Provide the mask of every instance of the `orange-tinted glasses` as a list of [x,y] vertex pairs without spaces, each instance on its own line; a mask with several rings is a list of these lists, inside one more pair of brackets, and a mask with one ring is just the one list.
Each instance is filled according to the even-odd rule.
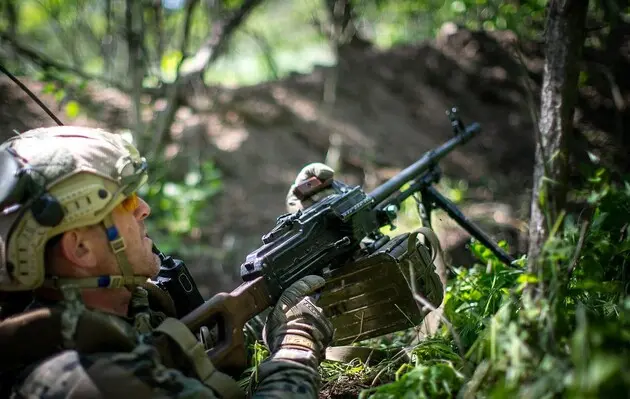
[[136,192],[133,192],[123,200],[120,205],[124,209],[129,212],[133,212],[134,211],[138,208],[139,204],[139,198]]

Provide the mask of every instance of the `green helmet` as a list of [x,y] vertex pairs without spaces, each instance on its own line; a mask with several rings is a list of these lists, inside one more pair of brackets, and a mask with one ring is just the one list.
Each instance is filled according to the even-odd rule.
[[[116,287],[138,284],[147,281],[146,277],[134,276],[126,256],[124,242],[118,233],[111,217],[112,210],[147,181],[147,164],[135,147],[120,135],[93,128],[61,126],[34,129],[8,140],[0,146],[0,291],[27,291],[46,285],[59,287],[68,283],[82,288],[93,287]],[[50,238],[72,229],[92,225],[104,223],[111,246],[116,255],[122,275],[75,279],[47,276],[45,268],[45,247]]]

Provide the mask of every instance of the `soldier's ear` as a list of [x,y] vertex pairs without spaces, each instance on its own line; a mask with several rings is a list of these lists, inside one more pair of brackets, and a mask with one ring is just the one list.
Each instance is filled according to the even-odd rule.
[[85,268],[92,268],[97,266],[97,258],[96,246],[98,244],[91,233],[89,229],[83,228],[75,229],[63,233],[59,245],[62,256],[77,266]]

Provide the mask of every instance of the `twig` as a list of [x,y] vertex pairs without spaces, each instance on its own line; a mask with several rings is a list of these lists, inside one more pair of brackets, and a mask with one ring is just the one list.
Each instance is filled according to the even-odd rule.
[[142,82],[145,72],[143,68],[142,43],[143,33],[141,20],[143,19],[143,11],[140,4],[131,0],[126,0],[125,19],[126,36],[128,49],[128,75],[131,82],[132,91],[131,96],[133,100],[132,103],[136,142],[138,142],[144,131],[141,114],[141,106]]
[[[522,53],[518,44],[518,37],[513,46],[522,74],[522,78],[525,88],[529,113],[535,128],[537,137],[542,146],[543,140],[541,131],[539,127],[539,117],[534,99],[534,90],[531,84],[528,74],[529,71],[527,67]],[[546,154],[542,153],[543,160],[545,167],[545,175],[549,176],[548,163],[546,158]]]
[[127,93],[131,92],[130,88],[126,87],[122,83],[110,80],[103,76],[94,75],[72,66],[61,63],[40,53],[21,44],[13,37],[3,32],[0,32],[0,39],[4,40],[19,54],[29,59],[44,69],[53,68],[63,72],[70,72],[78,76],[87,80],[92,80],[101,82]]
[[55,37],[59,43],[59,45],[67,51],[70,55],[74,64],[79,67],[81,66],[81,60],[77,53],[75,46],[69,45],[71,41],[59,21],[60,19],[60,4],[54,4],[51,2],[45,2],[41,1],[36,1],[47,14],[52,30],[56,33]]
[[59,126],[63,126],[63,124],[45,104],[27,87],[12,74],[1,65],[0,66],[0,71],[4,73],[15,83],[23,90],[27,93],[31,99],[32,99],[52,118]]
[[[157,135],[153,140],[148,157],[155,157],[163,138],[167,133],[175,117],[176,111],[180,104],[180,90],[195,79],[202,80],[203,73],[208,67],[213,62],[221,55],[233,33],[256,6],[260,4],[263,0],[245,0],[242,6],[234,13],[232,17],[223,22],[219,22],[213,27],[212,32],[202,47],[190,58],[182,57],[178,65],[175,81],[167,89],[167,104],[165,109],[158,118],[156,131]],[[188,42],[188,32],[190,28],[192,9],[199,0],[190,0],[187,6],[187,13],[181,47],[183,55]],[[187,65],[183,66],[185,61]]]
[[251,37],[259,48],[263,54],[265,61],[270,72],[272,80],[277,80],[279,76],[278,66],[273,56],[273,49],[268,40],[262,35],[255,31],[242,28],[241,32]]
[[608,66],[598,62],[584,62],[586,66],[590,65],[592,66],[603,74],[608,82],[610,87],[610,92],[616,112],[617,132],[619,137],[623,137],[624,130],[623,127],[623,114],[627,107],[623,95],[619,86],[617,83],[614,75]]
[[112,31],[112,23],[113,15],[112,0],[106,0],[105,5],[105,9],[106,27],[106,31],[104,36],[100,47],[101,51],[101,55],[103,59],[104,63],[104,73],[111,77],[113,74],[113,69],[114,59],[113,55],[114,53],[113,49],[114,43]]
[[488,372],[491,368],[491,364],[488,360],[484,360],[477,368],[467,384],[463,387],[462,392],[462,399],[473,399],[476,397],[475,395]]
[[572,260],[568,268],[568,276],[571,276],[578,262],[579,256],[583,247],[588,230],[590,226],[590,220],[585,220],[582,225],[580,230],[580,234]]
[[414,299],[422,305],[424,309],[428,309],[436,313],[442,322],[446,325],[454,340],[458,348],[461,357],[465,362],[465,354],[461,340],[458,334],[455,330],[450,322],[444,315],[437,311],[437,308],[421,295],[418,290],[416,284],[414,267],[412,262],[408,260],[411,289]]
[[186,7],[186,11],[181,40],[179,48],[182,56],[176,68],[176,77],[173,83],[169,85],[166,91],[166,108],[161,112],[156,121],[156,135],[151,142],[151,147],[147,152],[149,159],[154,159],[163,140],[174,120],[176,111],[180,104],[178,97],[180,76],[183,63],[186,57],[186,50],[188,43],[190,29],[193,11],[199,0],[188,0]]
[[210,35],[206,40],[202,47],[198,50],[189,62],[189,66],[184,69],[182,77],[193,78],[196,76],[200,77],[210,64],[214,61],[221,55],[233,33],[253,10],[257,6],[263,1],[261,0],[245,0],[239,9],[228,19],[218,23],[214,26]]

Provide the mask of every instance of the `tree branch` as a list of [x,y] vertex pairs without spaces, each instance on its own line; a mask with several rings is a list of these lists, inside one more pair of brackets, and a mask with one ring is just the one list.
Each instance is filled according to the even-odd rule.
[[101,56],[103,57],[104,65],[104,74],[111,76],[113,75],[113,40],[112,28],[113,16],[112,0],[106,0],[105,7],[106,29],[105,35],[102,40],[100,45],[101,51]]
[[17,31],[18,21],[18,13],[16,5],[14,0],[8,0],[5,6],[9,24],[8,30],[11,34],[15,35]]
[[159,67],[164,54],[165,45],[164,30],[164,14],[162,9],[161,2],[155,2],[153,10],[154,24],[154,33],[156,37],[156,58],[157,70],[159,71]]
[[219,22],[213,26],[211,34],[202,46],[191,59],[187,61],[187,66],[182,69],[182,77],[187,81],[198,77],[201,78],[206,69],[221,55],[234,32],[247,17],[255,7],[262,3],[264,0],[245,0],[240,8],[231,17]]
[[179,48],[182,56],[176,68],[176,77],[174,82],[166,88],[166,107],[159,115],[156,121],[156,135],[151,142],[149,150],[147,152],[149,159],[154,158],[162,142],[174,120],[175,114],[180,104],[179,97],[179,89],[181,72],[181,68],[185,59],[186,50],[188,43],[193,11],[200,0],[188,0],[186,6],[186,11],[183,31]]
[[272,79],[276,80],[279,76],[278,67],[273,55],[273,49],[269,42],[265,38],[264,36],[255,31],[251,30],[242,29],[241,32],[251,37],[254,41],[264,56],[265,62],[269,70]]
[[[183,56],[177,68],[177,74],[174,83],[167,87],[167,104],[165,109],[158,117],[156,130],[157,134],[151,144],[151,149],[147,153],[149,158],[155,156],[174,119],[176,111],[180,105],[180,92],[194,80],[203,81],[202,76],[206,69],[221,55],[234,32],[257,5],[261,4],[264,0],[245,0],[241,7],[229,18],[214,25],[210,36],[198,51],[188,59]],[[183,55],[187,45],[190,20],[193,8],[198,0],[189,0],[186,12],[186,19],[181,47]]]
[[131,90],[119,82],[114,81],[102,76],[91,74],[80,69],[57,61],[44,55],[17,42],[15,38],[8,34],[0,31],[0,39],[6,41],[16,53],[28,59],[38,65],[43,69],[55,69],[62,72],[72,73],[84,79],[97,81],[118,89],[128,94]]
[[370,47],[371,44],[361,36],[354,21],[354,9],[350,0],[326,0],[325,5],[329,15],[329,27],[326,27],[321,21],[317,22],[319,26],[320,33],[328,37],[330,41],[336,43],[339,49],[345,46],[364,47]]
[[82,66],[82,61],[74,44],[60,23],[61,4],[52,2],[49,4],[42,1],[38,1],[41,8],[48,13],[48,19],[53,30],[56,34],[56,37],[61,47],[63,48],[69,53],[74,65],[79,68]]
[[126,5],[125,18],[126,34],[128,49],[128,75],[131,81],[133,103],[134,129],[137,142],[144,132],[141,114],[141,105],[142,83],[145,75],[142,46],[142,39],[143,35],[142,26],[143,12],[141,3],[133,0],[127,0]]

